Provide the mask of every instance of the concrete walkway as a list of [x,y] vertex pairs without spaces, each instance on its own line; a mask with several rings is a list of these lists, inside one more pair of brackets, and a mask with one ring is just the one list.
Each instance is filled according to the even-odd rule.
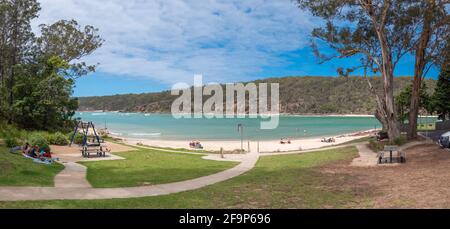
[[356,146],[358,150],[359,156],[359,157],[353,159],[353,160],[350,165],[350,166],[363,167],[377,166],[378,162],[377,155],[378,154],[374,152],[365,144],[360,144]]
[[84,166],[80,164],[78,164],[74,162],[67,162],[62,164],[65,166],[65,167],[63,171],[56,175],[54,179],[54,183],[55,187],[68,188],[90,188],[91,186],[89,182],[86,179],[87,168]]

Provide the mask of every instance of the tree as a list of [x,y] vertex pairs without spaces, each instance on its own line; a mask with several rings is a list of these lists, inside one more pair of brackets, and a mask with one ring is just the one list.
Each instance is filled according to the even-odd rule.
[[0,40],[0,77],[2,80],[2,85],[5,89],[2,91],[8,95],[2,95],[2,98],[6,96],[8,101],[6,104],[2,102],[2,107],[8,106],[6,114],[8,114],[8,121],[11,122],[14,116],[13,116],[11,111],[14,100],[13,88],[16,80],[16,68],[22,63],[27,62],[30,57],[33,50],[32,44],[34,39],[30,24],[31,20],[37,17],[37,13],[40,9],[39,3],[35,0],[0,0],[0,22],[2,37]]
[[408,19],[409,23],[413,24],[415,29],[410,31],[411,43],[411,49],[415,56],[415,61],[413,82],[410,100],[409,125],[408,138],[412,139],[417,137],[417,120],[421,102],[420,92],[423,79],[432,65],[441,63],[442,59],[445,55],[444,52],[449,52],[445,47],[448,43],[448,38],[450,35],[450,19],[446,7],[450,2],[447,0],[428,0],[426,1],[404,1],[411,2],[407,5],[408,9],[403,17]]
[[[325,61],[335,58],[359,57],[361,64],[344,70],[341,68],[337,71],[342,75],[347,75],[356,69],[363,68],[366,76],[368,70],[374,73],[380,73],[383,80],[383,95],[379,96],[372,86],[368,78],[369,87],[376,98],[377,108],[375,115],[387,131],[391,140],[400,137],[400,131],[397,112],[394,102],[393,88],[394,70],[398,62],[408,51],[411,37],[407,36],[413,25],[404,19],[401,15],[405,15],[404,1],[378,0],[298,0],[299,6],[312,12],[313,15],[323,18],[326,22],[326,26],[314,29],[312,34],[314,38],[313,47],[316,55]],[[319,45],[325,45],[334,50],[335,54],[326,56],[319,52]]]
[[[411,110],[410,104],[412,93],[412,84],[408,84],[395,98],[396,106],[398,110],[399,116],[399,121],[401,121],[403,125],[406,119],[407,121]],[[423,82],[420,91],[420,101],[419,108],[425,110],[429,113],[433,113],[433,109],[431,103],[431,98],[427,91],[427,86],[425,82]]]
[[36,0],[0,0],[0,118],[25,128],[53,130],[62,128],[67,125],[78,106],[77,100],[71,97],[75,79],[95,70],[96,65],[88,65],[81,59],[90,54],[102,45],[103,41],[98,34],[98,29],[88,25],[83,28],[74,20],[67,21],[62,20],[50,25],[41,25],[41,35],[37,38],[32,31],[30,24],[32,19],[38,16],[40,5]]
[[437,84],[435,91],[432,97],[432,102],[434,109],[438,114],[440,119],[445,120],[446,120],[447,116],[450,116],[450,64],[448,61],[447,63],[443,65]]
[[[15,114],[22,114],[17,116],[16,122],[19,126],[32,129],[51,130],[55,130],[63,128],[67,126],[67,121],[74,113],[78,106],[71,97],[74,80],[70,79],[66,79],[62,73],[69,68],[69,64],[61,58],[56,56],[52,56],[43,63],[39,63],[32,66],[33,72],[28,69],[24,69],[14,88],[16,100],[13,107]],[[33,76],[29,76],[27,72],[37,73]]]
[[72,77],[77,78],[90,72],[95,70],[96,65],[88,65],[82,61],[73,63],[75,61],[79,61],[81,58],[90,54],[101,46],[104,41],[100,37],[97,33],[99,31],[92,26],[88,25],[82,29],[75,20],[61,20],[51,25],[40,25],[41,31],[41,36],[37,40],[37,44],[41,55],[47,57],[54,56],[58,56],[67,62],[72,64],[66,73]]

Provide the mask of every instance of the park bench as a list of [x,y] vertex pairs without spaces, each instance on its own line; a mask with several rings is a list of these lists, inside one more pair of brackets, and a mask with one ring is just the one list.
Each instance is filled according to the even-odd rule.
[[83,157],[90,158],[91,154],[95,154],[98,157],[105,157],[106,155],[106,153],[102,146],[84,146],[83,148],[82,146],[81,152]]
[[[377,156],[378,160],[378,164],[387,163],[395,163],[393,162],[401,163],[405,163],[406,161],[406,154],[398,149],[398,146],[394,145],[386,145],[383,150],[378,152]],[[394,152],[396,152],[396,155],[393,155]]]

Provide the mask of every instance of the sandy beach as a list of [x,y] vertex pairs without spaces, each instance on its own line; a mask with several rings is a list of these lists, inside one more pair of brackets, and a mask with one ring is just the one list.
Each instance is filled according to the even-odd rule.
[[[336,142],[330,143],[322,142],[323,137],[306,138],[298,139],[291,139],[291,144],[281,144],[279,140],[269,140],[255,141],[243,140],[243,149],[246,151],[257,151],[259,146],[259,152],[280,152],[300,150],[305,150],[318,148],[340,144],[368,136],[374,135],[375,130],[368,130],[354,133],[338,135],[339,136],[329,136],[326,138],[334,138]],[[122,138],[118,135],[117,137],[122,139],[125,143],[133,145],[140,144],[151,146],[159,147],[180,148],[191,149],[189,146],[189,140],[162,140],[148,139]],[[204,150],[215,151],[219,151],[221,147],[226,151],[231,151],[241,149],[241,141],[219,140],[206,140],[202,141],[200,140]]]

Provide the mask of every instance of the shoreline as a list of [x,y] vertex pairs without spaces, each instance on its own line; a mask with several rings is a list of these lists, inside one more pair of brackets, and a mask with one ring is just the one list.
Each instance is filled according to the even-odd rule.
[[[279,140],[260,140],[262,141],[246,140],[243,141],[243,149],[248,152],[257,151],[258,147],[260,152],[282,152],[304,150],[314,149],[341,144],[369,136],[373,136],[377,130],[375,129],[369,129],[371,130],[360,131],[352,133],[342,134],[334,136],[330,136],[329,138],[334,138],[335,142],[331,143],[321,142],[324,137],[299,138],[291,139],[291,144],[281,144]],[[189,140],[165,140],[147,139],[129,138],[118,136],[111,136],[122,140],[125,144],[136,145],[142,144],[147,146],[164,147],[178,149],[183,149],[196,150],[189,147]],[[226,151],[238,151],[241,147],[241,141],[237,140],[203,140],[205,141],[200,141],[203,147],[202,150],[211,151],[220,151],[221,148]]]

